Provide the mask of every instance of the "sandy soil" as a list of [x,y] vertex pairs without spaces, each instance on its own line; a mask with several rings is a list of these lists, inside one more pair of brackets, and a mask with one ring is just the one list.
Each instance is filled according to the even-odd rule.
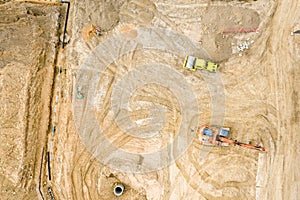
[[41,150],[45,143],[49,120],[49,104],[51,97],[51,93],[53,74],[53,65],[56,53],[57,38],[57,31],[59,27],[59,17],[61,10],[57,8],[38,5],[14,3],[11,2],[0,5],[0,27],[1,31],[0,54],[1,111],[0,124],[1,125],[0,164],[1,173],[0,178],[1,185],[0,193],[1,199],[30,199],[36,196],[36,179],[38,176],[37,163],[40,158]]
[[[290,32],[300,29],[300,3],[296,0],[276,1],[214,1],[198,0],[187,2],[182,0],[104,1],[71,1],[68,31],[70,41],[64,50],[58,44],[64,21],[65,6],[50,4],[17,3],[0,1],[0,90],[1,96],[0,139],[0,199],[42,199],[37,187],[41,179],[41,192],[45,199],[51,199],[48,190],[50,185],[55,199],[250,199],[298,199],[300,195],[299,144],[299,87],[300,35],[291,36]],[[268,152],[262,153],[236,146],[215,148],[202,147],[196,138],[197,125],[216,124],[231,127],[233,138],[242,141],[251,141],[262,144]],[[183,59],[187,53],[220,62],[219,72],[215,74],[182,70]],[[161,149],[169,145],[177,137],[191,143],[183,154],[164,153]],[[84,40],[81,31],[92,23],[103,31],[102,36],[95,36],[89,41]],[[248,39],[255,42],[240,56],[236,52],[236,46]],[[113,195],[113,186],[120,182],[125,185],[125,193],[118,198]],[[224,34],[224,30],[241,28],[258,30],[257,32]],[[51,181],[47,170],[48,160],[46,152],[50,152]],[[157,160],[149,160],[148,154],[155,153]],[[84,99],[77,99],[78,89],[83,93]],[[172,152],[177,152],[176,145],[171,145]],[[174,155],[179,157],[172,163]],[[53,124],[57,129],[52,133]],[[86,142],[94,142],[90,147]]]

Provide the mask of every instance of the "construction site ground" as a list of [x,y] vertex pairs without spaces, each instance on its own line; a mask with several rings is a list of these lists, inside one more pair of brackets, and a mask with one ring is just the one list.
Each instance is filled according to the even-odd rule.
[[[297,200],[300,196],[299,98],[300,78],[300,34],[290,34],[300,29],[300,2],[296,0],[277,1],[273,0],[242,1],[182,0],[128,0],[120,1],[92,0],[70,1],[70,6],[65,49],[61,44],[65,22],[67,4],[49,0],[18,1],[0,0],[0,199],[52,199],[94,199],[137,199],[208,200],[221,199]],[[206,148],[197,139],[197,129],[192,122],[182,123],[192,113],[197,113],[197,125],[212,124],[231,128],[231,137],[239,141],[249,141],[263,145],[268,152],[264,153],[238,146]],[[182,128],[191,131],[192,142],[172,161],[159,159],[149,162],[144,155],[159,151],[168,145]],[[191,71],[181,68],[187,53],[220,63],[217,73]],[[101,145],[103,138],[119,150],[140,156],[140,160],[130,159],[109,165],[100,160],[109,160],[115,153]],[[101,30],[101,35],[84,36],[84,31],[92,24]],[[126,191],[119,197],[114,196],[113,188],[116,183],[123,183]],[[122,112],[115,114],[119,102],[130,107],[128,116]],[[125,128],[139,127],[134,131],[143,134],[144,138],[127,134]],[[102,138],[94,137],[93,132],[99,126],[103,131]],[[249,42],[249,48],[239,52],[236,48],[244,42]],[[86,142],[94,141],[96,146],[89,147]],[[153,169],[149,172],[134,173],[146,169]],[[78,91],[83,93],[83,99],[78,98]],[[187,94],[190,89],[194,97],[182,94]],[[92,102],[92,110],[87,110]],[[91,116],[97,124],[89,120]],[[160,128],[158,132],[151,128]],[[128,165],[130,170],[124,171]]]

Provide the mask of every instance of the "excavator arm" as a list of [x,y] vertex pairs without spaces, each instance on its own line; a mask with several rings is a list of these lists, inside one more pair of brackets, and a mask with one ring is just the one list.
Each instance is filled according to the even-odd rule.
[[266,151],[264,147],[257,145],[253,145],[240,142],[236,141],[237,140],[233,140],[223,137],[219,137],[218,140],[222,142],[230,144],[237,145],[245,147],[256,150],[264,152]]

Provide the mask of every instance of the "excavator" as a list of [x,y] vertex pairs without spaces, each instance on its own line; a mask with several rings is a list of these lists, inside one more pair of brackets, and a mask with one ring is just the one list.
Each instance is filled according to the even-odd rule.
[[230,130],[230,128],[221,127],[215,126],[203,126],[199,128],[198,132],[198,136],[201,143],[206,146],[223,146],[236,145],[240,146],[245,147],[263,152],[266,152],[265,148],[259,145],[254,145],[240,142],[236,140],[233,140],[228,138]]

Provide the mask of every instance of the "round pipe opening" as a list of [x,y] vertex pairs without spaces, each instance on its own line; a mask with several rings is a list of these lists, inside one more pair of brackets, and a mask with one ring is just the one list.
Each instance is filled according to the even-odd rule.
[[114,188],[114,195],[119,196],[121,196],[123,194],[124,190],[124,186],[121,184],[117,184]]

